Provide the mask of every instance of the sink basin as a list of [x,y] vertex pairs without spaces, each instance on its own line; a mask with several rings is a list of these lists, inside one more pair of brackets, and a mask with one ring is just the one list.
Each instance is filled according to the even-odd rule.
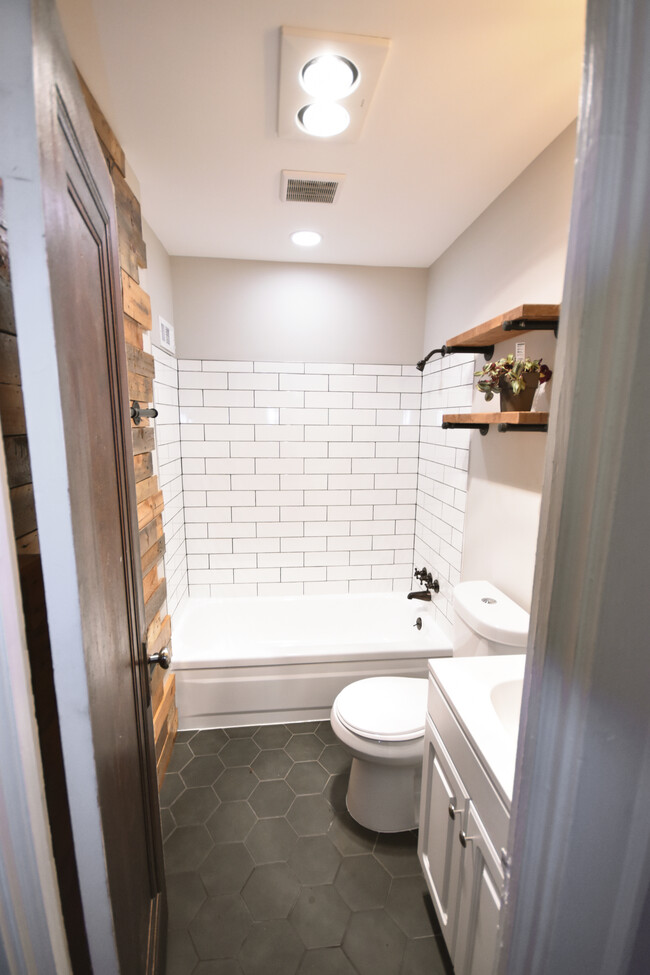
[[490,699],[497,715],[507,734],[516,738],[518,734],[523,679],[515,679],[495,684],[490,691]]
[[508,809],[512,798],[525,660],[525,655],[504,655],[449,658],[429,661],[429,669],[469,742]]

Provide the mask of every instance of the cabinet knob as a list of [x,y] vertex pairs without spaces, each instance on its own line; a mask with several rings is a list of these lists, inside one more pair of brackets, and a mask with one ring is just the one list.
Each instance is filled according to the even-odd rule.
[[452,821],[455,820],[456,814],[456,809],[454,805],[453,801],[450,801],[448,808],[448,811],[449,817]]
[[468,836],[465,831],[460,831],[459,836],[459,841],[464,850],[467,846],[467,844],[474,840],[480,838],[477,836]]

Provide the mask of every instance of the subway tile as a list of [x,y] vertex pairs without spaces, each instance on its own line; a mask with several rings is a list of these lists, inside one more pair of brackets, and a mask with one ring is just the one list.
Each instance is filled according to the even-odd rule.
[[402,535],[373,535],[373,551],[382,550],[410,548],[411,550],[413,546],[413,533]]
[[398,393],[373,392],[373,393],[358,392],[353,394],[353,405],[355,409],[398,409],[400,405],[400,398]]
[[[373,514],[371,505],[352,505],[350,506],[340,505],[327,506],[327,518],[331,521],[353,521],[358,519],[363,520],[369,520]],[[310,518],[316,518],[312,514]]]
[[414,489],[402,489],[397,491],[396,503],[399,505],[408,504],[416,505],[417,499],[417,491]]
[[304,532],[306,536],[345,536],[350,534],[350,521],[333,522],[333,521],[304,522]]
[[415,518],[415,504],[397,504],[395,505],[375,505],[374,514],[378,519],[382,519]]
[[411,569],[410,564],[388,565],[372,565],[372,579],[411,579]]
[[181,465],[183,474],[201,474],[206,473],[206,460],[203,458],[185,458],[181,460]]
[[319,458],[315,459],[305,459],[304,464],[305,474],[309,475],[346,474],[351,472],[352,468],[352,460],[348,458]]
[[232,425],[227,423],[216,425],[206,424],[205,429],[205,439],[209,440],[224,441],[228,442],[235,441],[251,441],[255,439],[254,434],[255,427],[244,425]]
[[281,474],[280,483],[283,490],[290,490],[294,489],[303,490],[325,490],[328,485],[328,480],[326,475],[305,474],[288,474]]
[[372,442],[351,442],[339,443],[333,442],[329,444],[329,456],[332,458],[356,458],[365,457],[367,458],[375,456],[375,444]]
[[331,489],[351,489],[360,490],[373,488],[375,479],[372,474],[347,474],[341,475],[331,474],[328,479],[328,487]]
[[224,490],[220,491],[207,491],[207,503],[211,506],[227,505],[228,506],[247,506],[255,504],[255,495],[254,491],[232,490]]
[[389,592],[393,591],[392,580],[383,580],[375,579],[373,580],[350,581],[350,594],[363,593]]
[[238,475],[251,474],[255,474],[255,459],[251,458],[207,458],[205,461],[206,473],[211,474],[233,474]]
[[232,518],[233,522],[271,522],[276,523],[279,519],[279,509],[275,507],[266,508],[262,507],[234,507],[232,510]]
[[376,392],[377,386],[377,379],[376,375],[371,375],[365,376],[356,374],[352,376],[331,376],[329,382],[329,390],[336,392]]
[[398,460],[395,458],[356,458],[352,460],[352,472],[356,474],[395,474],[398,470]]
[[177,364],[178,370],[189,371],[201,371],[201,360],[182,359],[178,359]]
[[253,582],[257,583],[272,582],[280,582],[280,568],[244,568],[234,570],[234,581],[237,583],[244,583]]
[[304,461],[300,458],[260,458],[255,461],[255,473],[260,474],[274,474],[278,475],[289,474],[295,474],[299,475],[303,473]]
[[189,525],[185,525],[185,533],[187,538],[206,538],[208,533],[208,526],[205,524],[193,524]]
[[412,376],[421,380],[422,374],[418,369],[416,365],[402,365],[402,375],[407,376]]
[[371,490],[353,490],[351,500],[353,505],[394,505],[396,502],[396,492],[393,490],[379,490],[373,489]]
[[284,582],[311,581],[309,582],[320,581],[325,581],[327,569],[324,567],[313,567],[291,568],[281,568],[281,580]]
[[372,538],[369,536],[360,536],[337,537],[328,537],[327,546],[328,551],[355,551],[364,550],[371,551],[372,547]]
[[185,521],[186,525],[190,522],[206,522],[210,523],[215,522],[231,522],[231,507],[202,507],[194,508],[185,506]]
[[411,474],[377,474],[375,477],[375,487],[379,489],[415,489],[417,486],[417,473]]
[[327,581],[323,582],[304,582],[304,595],[342,595],[348,593],[348,585],[347,581]]
[[208,374],[201,372],[189,372],[179,371],[178,378],[179,391],[183,389],[227,389],[227,378],[226,374]]
[[198,507],[205,508],[206,506],[206,491],[184,490],[184,504],[186,508]]
[[399,427],[399,440],[402,442],[410,442],[416,444],[416,450],[419,446],[419,426],[416,424],[412,425],[404,425]]
[[187,565],[188,569],[209,569],[209,556],[206,554],[192,554],[188,553],[187,558]]
[[192,570],[188,569],[188,580],[191,585],[211,584],[222,583],[233,583],[233,569],[202,569]]
[[395,457],[399,458],[408,457],[418,457],[418,446],[416,443],[406,442],[399,443],[390,442],[386,443],[377,443],[376,448],[376,457]]
[[301,537],[289,537],[282,538],[280,544],[282,552],[293,553],[304,553],[308,552],[315,553],[321,553],[326,551],[326,539],[323,537],[315,537],[311,538]]
[[419,428],[419,411],[398,409],[399,410],[377,410],[377,424],[382,425],[388,425],[393,424],[404,427],[409,426]]
[[280,410],[280,422],[282,425],[289,424],[328,424],[328,409],[294,409],[286,408]]
[[327,391],[329,392],[305,392],[305,407],[310,408],[343,409],[350,409],[353,404],[351,392]]
[[297,425],[269,425],[267,426],[255,425],[255,439],[263,441],[278,441],[282,443],[289,441],[303,441],[305,439],[305,427]]
[[303,522],[309,520],[315,520],[326,519],[326,507],[310,506],[284,506],[280,508],[280,521],[296,521]]
[[367,571],[366,567],[360,566],[330,566],[326,568],[327,580],[358,580],[367,577]]
[[230,455],[234,458],[278,458],[280,455],[280,444],[277,442],[255,442],[251,440],[243,442],[232,443],[230,447]]
[[230,554],[233,550],[233,540],[228,538],[203,538],[199,539],[187,539],[185,544],[187,549],[188,554],[204,554],[208,555],[221,553]]
[[309,425],[304,428],[306,441],[319,441],[323,442],[338,441],[348,441],[352,440],[352,427],[343,425],[339,426],[313,426]]
[[288,582],[279,583],[260,583],[258,586],[258,594],[261,596],[269,596],[273,597],[278,596],[303,595],[303,582],[288,583]]
[[[182,442],[191,441],[195,441],[202,442],[206,440],[204,424],[183,424],[180,425],[180,439]],[[158,441],[158,446],[162,445],[159,436]]]
[[400,458],[397,463],[398,463],[397,469],[400,474],[413,474],[417,475],[418,469],[418,459],[415,457],[411,458]]
[[258,555],[258,564],[260,568],[277,568],[302,567],[303,563],[303,557],[301,552],[290,552],[284,553],[276,552],[267,554],[265,553]]
[[[277,408],[250,407],[252,408],[231,408],[229,411],[231,423],[260,424],[268,424],[278,426],[280,422],[280,410]],[[280,434],[278,430],[278,439],[280,438]]]
[[372,566],[381,564],[392,565],[394,561],[393,555],[393,551],[361,550],[363,551],[350,551],[350,565],[357,565]]
[[286,390],[315,391],[326,391],[328,388],[328,377],[325,375],[307,375],[279,374],[279,390]]
[[352,364],[332,363],[305,363],[305,374],[318,374],[337,375],[352,374],[353,368]]
[[321,551],[319,552],[307,552],[304,557],[304,562],[305,566],[321,566],[344,565],[350,564],[350,554],[347,552],[327,552]]
[[210,564],[210,569],[221,569],[232,568],[236,569],[243,568],[255,568],[257,556],[253,553],[238,553],[228,554],[218,553],[209,556]]
[[209,585],[188,585],[188,591],[190,598],[209,598],[211,594]]
[[305,368],[304,363],[296,362],[254,362],[254,372],[292,373],[304,373]]
[[273,537],[282,539],[292,537],[301,537],[303,534],[303,522],[289,522],[279,523],[277,519],[268,523],[257,524],[257,536],[261,538]]
[[462,491],[466,491],[467,487],[468,476],[466,471],[447,467],[444,470],[444,483]]
[[206,490],[230,490],[230,476],[226,474],[184,474],[183,481],[183,488],[187,492],[201,491],[204,495]]
[[350,505],[350,492],[343,490],[336,491],[328,489],[319,491],[305,491],[304,500],[305,505]]
[[356,364],[354,367],[354,373],[358,375],[393,376],[401,376],[401,365],[378,365]]
[[228,388],[233,390],[237,389],[242,390],[278,390],[278,378],[277,374],[247,373],[243,373],[228,372]]
[[253,583],[245,584],[241,583],[237,584],[232,583],[228,585],[216,585],[212,584],[209,588],[211,597],[216,598],[227,596],[228,597],[247,597],[256,596],[258,587]]
[[207,458],[228,457],[228,444],[222,442],[192,441],[183,441],[181,444],[181,456],[183,459],[187,457],[192,458]]
[[203,406],[243,408],[253,407],[254,403],[254,395],[253,391],[247,390],[214,390],[206,389],[203,394]]
[[351,530],[351,535],[362,535],[366,534],[376,536],[394,536],[396,529],[396,524],[394,520],[380,520],[374,519],[365,521],[362,520],[352,523]]
[[278,475],[272,474],[265,474],[255,473],[257,474],[235,475],[232,476],[232,490],[238,490],[249,491],[253,490],[258,491],[274,491],[279,489],[280,485],[280,479]]
[[328,447],[327,443],[319,442],[286,443],[284,442],[280,444],[280,457],[285,458],[322,458],[327,457]]
[[379,376],[378,381],[378,391],[389,393],[421,393],[421,380],[419,377],[389,376]]
[[257,407],[272,408],[303,408],[305,405],[305,393],[301,391],[254,391],[254,404]]
[[254,537],[250,538],[234,539],[232,543],[234,552],[271,553],[280,551],[280,540],[277,538],[262,538]]
[[202,368],[204,372],[244,373],[251,372],[253,367],[253,363],[248,361],[222,360],[215,360],[209,359],[207,360],[202,360]]
[[203,406],[203,389],[180,389],[178,392],[178,402],[181,407],[190,406]]
[[399,438],[399,432],[400,428],[396,426],[386,426],[382,427],[372,426],[356,426],[352,428],[353,430],[353,441],[368,441],[377,444],[382,441],[397,441]]
[[303,504],[304,497],[302,491],[291,491],[280,490],[276,491],[256,491],[256,502],[258,505],[299,506]]

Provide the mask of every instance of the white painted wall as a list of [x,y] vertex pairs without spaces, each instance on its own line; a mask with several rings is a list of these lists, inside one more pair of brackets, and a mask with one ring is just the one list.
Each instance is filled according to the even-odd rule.
[[415,362],[421,357],[428,271],[421,268],[385,268],[171,257],[177,348],[179,358],[263,361],[397,364]]
[[[568,234],[575,144],[575,126],[566,129],[433,265],[429,271],[424,353],[464,330],[524,302],[560,302],[562,293]],[[541,433],[499,433],[492,429],[486,438],[472,431],[467,504],[464,531],[462,579],[488,578],[527,610],[530,606],[537,537],[546,435]],[[549,335],[526,336],[526,355],[542,358],[553,366],[555,340]],[[481,393],[474,392],[474,410],[498,409],[497,403],[486,404]],[[514,350],[514,341],[496,346],[495,358]],[[478,369],[484,362],[482,355],[476,359]]]

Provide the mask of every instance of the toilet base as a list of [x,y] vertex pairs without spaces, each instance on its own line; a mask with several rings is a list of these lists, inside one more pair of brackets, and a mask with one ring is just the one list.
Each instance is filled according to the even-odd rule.
[[365,828],[379,832],[400,832],[414,829],[418,826],[421,782],[421,764],[388,766],[353,757],[346,801],[347,809],[353,819]]

